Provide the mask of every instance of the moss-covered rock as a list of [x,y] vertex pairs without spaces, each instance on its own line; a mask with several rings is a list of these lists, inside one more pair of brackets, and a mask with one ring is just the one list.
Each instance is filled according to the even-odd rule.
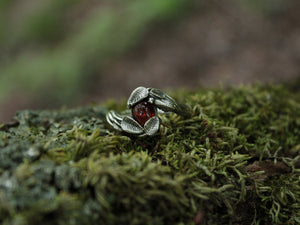
[[[110,103],[103,106],[94,106],[70,110],[48,111],[25,111],[17,113],[14,123],[0,125],[0,224],[159,224],[300,224],[300,92],[290,91],[285,87],[256,85],[237,88],[188,91],[177,91],[172,94],[178,101],[185,102],[192,107],[192,118],[185,119],[175,114],[161,115],[163,124],[159,135],[150,139],[131,139],[110,129],[104,118],[108,109],[115,108],[114,104]],[[121,104],[121,108],[125,109],[125,104]]]

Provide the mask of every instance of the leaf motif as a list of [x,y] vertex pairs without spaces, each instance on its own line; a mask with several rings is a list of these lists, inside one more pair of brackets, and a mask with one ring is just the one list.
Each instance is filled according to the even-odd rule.
[[134,90],[133,91],[130,96],[127,102],[128,107],[131,107],[142,100],[146,98],[147,98],[149,93],[147,88],[143,87],[139,87]]
[[121,131],[122,131],[121,124],[123,117],[123,116],[119,114],[114,111],[109,111],[111,112],[107,113],[106,118],[107,122],[115,129]]
[[131,134],[141,134],[145,131],[143,131],[143,127],[139,124],[132,118],[128,116],[124,116],[123,121],[122,119],[121,126],[122,130]]
[[159,130],[160,124],[160,119],[156,116],[151,118],[145,123],[144,127],[144,131],[146,135],[151,136],[155,134]]

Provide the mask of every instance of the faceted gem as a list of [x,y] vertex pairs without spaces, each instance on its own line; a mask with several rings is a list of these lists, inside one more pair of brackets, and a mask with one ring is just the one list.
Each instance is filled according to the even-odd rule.
[[134,106],[132,110],[133,117],[142,127],[147,121],[147,120],[155,116],[155,112],[156,112],[154,105],[148,102],[140,102]]

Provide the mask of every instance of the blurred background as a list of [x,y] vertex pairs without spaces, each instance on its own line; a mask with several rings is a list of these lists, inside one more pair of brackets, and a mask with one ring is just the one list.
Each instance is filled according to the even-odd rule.
[[133,89],[138,86],[154,87],[166,89],[182,87],[194,88],[200,86],[206,87],[217,86],[221,83],[225,86],[251,83],[259,81],[276,83],[300,79],[300,0],[208,0],[75,0],[0,0],[0,122],[9,121],[18,109],[48,109],[83,106],[93,102],[97,104],[111,98],[127,98]]

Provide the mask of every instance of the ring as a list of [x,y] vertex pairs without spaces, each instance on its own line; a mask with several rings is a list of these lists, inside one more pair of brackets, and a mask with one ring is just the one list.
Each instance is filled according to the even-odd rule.
[[138,87],[131,94],[127,102],[128,110],[122,113],[116,113],[115,111],[111,111],[107,113],[106,118],[107,122],[115,129],[129,135],[141,137],[146,136],[152,136],[157,133],[160,127],[161,120],[158,116],[158,111],[161,111],[165,113],[169,112],[173,112],[181,116],[186,117],[190,117],[190,110],[188,106],[183,104],[179,104],[172,98],[160,90],[152,88]]

